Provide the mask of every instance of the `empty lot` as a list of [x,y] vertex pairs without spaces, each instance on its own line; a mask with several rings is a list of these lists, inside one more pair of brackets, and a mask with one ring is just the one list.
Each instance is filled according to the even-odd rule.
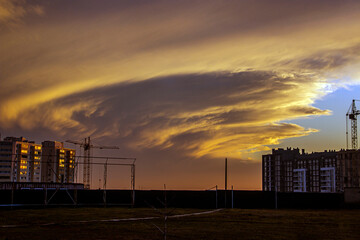
[[[360,210],[255,210],[229,209],[197,215],[193,215],[189,213],[201,213],[209,210],[185,209],[168,209],[156,210],[149,208],[52,208],[44,209],[0,210],[0,239],[123,239],[163,239],[162,232],[165,228],[166,221],[167,239],[360,239]],[[181,215],[177,217],[170,217],[165,221],[164,215],[168,216]]]

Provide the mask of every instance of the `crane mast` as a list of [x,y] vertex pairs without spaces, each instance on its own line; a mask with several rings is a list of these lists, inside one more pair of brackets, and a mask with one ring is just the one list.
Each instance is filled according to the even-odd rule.
[[358,100],[353,99],[348,111],[346,114],[346,146],[348,150],[348,120],[352,121],[351,122],[351,148],[354,149],[358,149],[358,145],[357,128],[357,116],[358,114],[359,116],[360,112],[356,107],[356,101],[360,101]]
[[84,188],[86,189],[90,189],[91,169],[91,150],[92,148],[105,149],[119,149],[119,147],[113,146],[98,146],[91,144],[91,142],[90,137],[86,137],[83,142],[81,142],[70,140],[66,140],[66,142],[78,145],[83,148],[84,152],[83,169],[83,180]]
[[91,154],[91,150],[90,137],[84,139],[84,147],[83,145],[84,151],[84,155],[83,174],[83,178],[84,188],[86,189],[90,189],[90,174],[91,168],[90,164]]

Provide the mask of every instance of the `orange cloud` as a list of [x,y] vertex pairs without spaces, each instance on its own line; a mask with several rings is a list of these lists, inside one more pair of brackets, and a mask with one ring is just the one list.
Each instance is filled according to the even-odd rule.
[[[358,32],[360,20],[359,4],[352,1],[341,2],[304,1],[285,4],[281,1],[230,1],[226,4],[216,0],[206,5],[201,1],[135,3],[127,4],[121,1],[108,1],[100,4],[96,1],[88,1],[85,7],[81,2],[46,4],[46,15],[43,4],[33,5],[15,1],[1,1],[0,8],[2,24],[23,21],[14,31],[4,28],[0,28],[0,63],[2,67],[0,97],[0,123],[4,129],[11,129],[17,126],[27,129],[40,125],[47,129],[64,134],[91,134],[104,137],[116,136],[130,148],[183,149],[187,155],[199,157],[207,155],[218,156],[230,151],[239,157],[245,152],[263,149],[264,145],[275,144],[285,138],[303,136],[316,131],[291,124],[292,119],[327,114],[331,112],[313,107],[314,101],[341,85],[358,83],[359,70],[360,61],[358,54],[360,36]],[[352,80],[334,81],[350,76]],[[40,20],[36,15],[43,15]]]
[[[314,95],[319,91],[311,80],[300,76],[285,77],[272,72],[262,72],[251,71],[238,73],[210,73],[206,74],[171,76],[133,83],[119,84],[75,94],[53,101],[43,103],[22,111],[22,117],[12,123],[27,130],[40,125],[61,135],[76,138],[82,135],[91,135],[97,137],[114,139],[131,149],[166,149],[170,148],[182,150],[184,155],[200,158],[204,156],[219,157],[225,155],[236,158],[242,158],[245,153],[263,149],[264,145],[278,144],[282,139],[304,136],[316,131],[312,129],[305,129],[298,125],[282,122],[301,117],[327,114],[330,112],[309,106],[309,100],[302,97],[307,94],[311,96],[310,88]],[[293,84],[298,82],[303,84]]]
[[27,1],[23,0],[0,0],[0,30],[3,24],[4,25],[8,27],[15,26],[20,23],[22,19],[28,15],[34,14],[37,15],[43,15],[44,13],[44,9],[42,6],[29,3]]

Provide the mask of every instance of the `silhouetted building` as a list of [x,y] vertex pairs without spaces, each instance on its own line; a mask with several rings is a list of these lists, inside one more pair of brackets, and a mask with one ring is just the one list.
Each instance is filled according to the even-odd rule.
[[293,169],[294,159],[300,155],[299,149],[294,149],[288,148],[285,150],[281,148],[277,149],[273,149],[272,154],[264,155],[262,157],[262,163],[263,189],[265,191],[270,191],[293,192]]
[[337,192],[340,190],[336,186],[336,176],[339,176],[336,172],[337,166],[337,151],[325,151],[323,152],[317,152],[309,154],[304,152],[298,156],[294,159],[293,170],[293,192]]
[[11,141],[7,141],[3,140],[5,141],[0,141],[0,181],[3,182],[12,181],[13,165],[14,164],[12,164],[15,159],[15,148],[13,148],[13,142]]
[[295,192],[343,192],[345,187],[360,187],[360,150],[354,150],[329,151],[310,153],[300,152],[298,148],[294,149],[289,148],[285,149],[272,149],[272,154],[263,155],[262,159],[263,181],[263,191]]
[[342,150],[338,152],[338,170],[339,174],[341,177],[339,180],[339,187],[341,191],[344,191],[344,188],[359,188],[360,186],[360,150]]

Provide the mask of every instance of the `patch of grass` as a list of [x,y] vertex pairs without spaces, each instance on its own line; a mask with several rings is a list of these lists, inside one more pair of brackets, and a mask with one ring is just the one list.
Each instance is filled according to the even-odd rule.
[[[168,239],[360,239],[360,210],[254,210],[229,209],[210,214],[167,219]],[[160,214],[152,209],[120,208],[55,208],[53,209],[15,210],[0,211],[0,225],[22,225],[18,227],[6,228],[0,228],[0,239],[87,239],[162,239],[162,235],[153,224],[163,228],[164,222]],[[77,222],[75,221],[129,218],[137,218],[140,217],[161,217],[158,219],[135,221],[107,222]],[[176,209],[172,214],[181,214],[205,211],[194,209]],[[46,223],[53,223],[50,225],[41,225]]]

